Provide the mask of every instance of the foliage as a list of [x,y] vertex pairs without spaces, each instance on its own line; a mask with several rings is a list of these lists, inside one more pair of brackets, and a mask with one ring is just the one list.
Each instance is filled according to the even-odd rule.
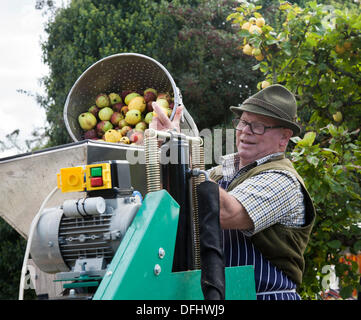
[[[26,245],[25,240],[0,217],[0,290],[0,300],[12,300],[18,298],[19,285],[22,266],[22,260]],[[25,299],[34,299],[34,290],[25,290]]]
[[[361,188],[360,184],[361,162],[360,124],[361,120],[361,79],[360,75],[361,59],[361,36],[360,32],[361,20],[360,11],[357,7],[352,10],[341,10],[329,5],[320,5],[314,1],[306,3],[304,8],[284,2],[279,5],[279,15],[283,20],[274,27],[267,23],[257,32],[252,33],[244,28],[239,33],[243,48],[248,44],[261,51],[262,58],[255,62],[253,69],[261,71],[269,83],[282,83],[295,93],[299,107],[299,121],[306,133],[302,139],[298,138],[293,139],[296,144],[294,151],[290,154],[294,161],[296,168],[303,177],[314,201],[317,212],[317,218],[309,245],[305,254],[307,266],[300,292],[304,298],[317,298],[322,289],[322,266],[335,264],[336,274],[340,278],[341,295],[345,298],[350,296],[353,288],[358,287],[359,278],[355,262],[349,266],[340,262],[345,252],[356,253],[360,251],[360,234]],[[257,18],[261,17],[260,6],[243,1],[241,5],[227,18],[242,26],[253,16]]]

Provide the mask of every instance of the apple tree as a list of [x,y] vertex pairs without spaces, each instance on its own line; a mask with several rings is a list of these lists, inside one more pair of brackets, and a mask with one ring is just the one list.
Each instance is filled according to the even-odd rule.
[[340,294],[344,298],[350,297],[359,287],[359,276],[357,264],[348,258],[350,254],[361,253],[361,184],[361,142],[360,135],[361,113],[361,11],[357,3],[350,8],[319,4],[315,1],[307,2],[303,7],[287,2],[280,3],[278,10],[279,21],[271,25],[262,15],[262,8],[254,3],[241,0],[241,3],[227,19],[239,27],[240,48],[246,56],[253,57],[254,63],[252,69],[261,71],[264,76],[263,81],[258,84],[258,89],[278,82],[289,88],[295,95],[298,102],[298,119],[303,128],[304,135],[293,139],[293,150],[288,151],[298,171],[304,179],[313,199],[317,212],[317,217],[310,242],[305,252],[306,268],[302,285],[299,289],[301,296],[308,299],[319,298],[321,292],[328,288],[323,267],[334,264],[336,275],[339,279]]

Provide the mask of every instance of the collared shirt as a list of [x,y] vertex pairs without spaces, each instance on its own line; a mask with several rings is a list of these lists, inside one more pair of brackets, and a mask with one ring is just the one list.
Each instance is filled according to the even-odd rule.
[[[245,235],[250,236],[267,228],[276,223],[291,227],[301,227],[305,222],[305,213],[304,198],[300,184],[297,179],[291,172],[284,170],[268,170],[246,180],[228,193],[233,196],[243,205],[254,224],[254,229],[243,231]],[[277,153],[269,155],[239,169],[239,156],[235,153],[223,157],[222,169],[223,183],[228,187],[232,180],[246,172],[252,168],[266,162],[271,158],[281,155],[283,153]]]

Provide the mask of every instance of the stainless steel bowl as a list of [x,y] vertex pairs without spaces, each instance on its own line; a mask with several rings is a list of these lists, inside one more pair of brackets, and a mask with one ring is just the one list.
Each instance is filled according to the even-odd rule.
[[[160,92],[169,92],[174,98],[174,108],[171,117],[172,120],[177,107],[181,102],[181,95],[172,77],[165,67],[155,60],[145,55],[134,53],[121,53],[106,57],[98,61],[84,71],[74,84],[67,97],[64,108],[64,119],[67,130],[72,139],[76,142],[82,139],[82,130],[78,123],[78,116],[83,112],[87,111],[91,105],[95,105],[95,97],[100,93],[120,92],[124,90],[144,90],[147,88],[154,88]],[[183,120],[181,127],[193,130],[193,135],[198,135],[198,131],[194,122],[187,111],[185,109]]]

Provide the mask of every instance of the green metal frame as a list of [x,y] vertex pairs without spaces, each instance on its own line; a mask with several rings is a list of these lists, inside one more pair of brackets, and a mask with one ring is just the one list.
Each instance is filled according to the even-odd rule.
[[[172,267],[179,211],[179,206],[173,198],[164,190],[147,194],[141,207],[126,233],[93,298],[95,300],[125,300],[129,299],[144,300],[178,300],[203,299],[200,280],[201,270],[194,270],[182,272],[172,272]],[[256,298],[253,266],[230,267],[225,269],[226,283],[226,299],[252,300]]]

